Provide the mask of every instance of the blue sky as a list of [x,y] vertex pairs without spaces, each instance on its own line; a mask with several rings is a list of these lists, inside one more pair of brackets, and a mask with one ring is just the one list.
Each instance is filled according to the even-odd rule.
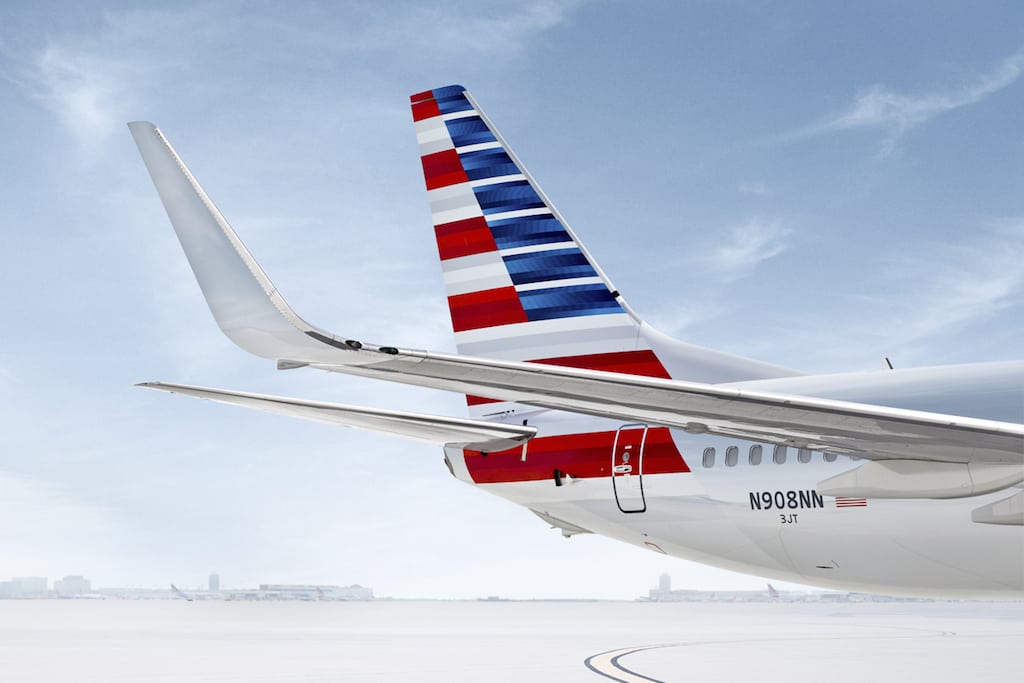
[[689,341],[815,372],[875,369],[886,355],[900,367],[1019,358],[1024,280],[1024,135],[1024,11],[1015,4],[893,3],[606,2],[295,3],[179,3],[175,9],[141,3],[5,3],[0,12],[0,205],[4,222],[0,365],[0,576],[86,574],[98,585],[197,585],[216,569],[227,587],[270,582],[363,583],[395,596],[635,597],[668,570],[678,586],[759,588],[763,581],[694,566],[599,538],[562,539],[527,511],[451,480],[436,449],[137,389],[136,381],[162,380],[457,415],[465,411],[459,396],[302,371],[283,372],[236,349],[218,333],[123,123],[144,118],[158,123],[294,307],[318,326],[383,343],[447,350],[453,348],[407,102],[409,94],[451,83],[466,84],[635,309],[659,328]]

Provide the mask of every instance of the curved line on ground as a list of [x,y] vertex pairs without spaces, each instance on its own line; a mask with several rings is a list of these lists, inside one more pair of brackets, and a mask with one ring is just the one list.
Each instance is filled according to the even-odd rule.
[[828,636],[797,636],[701,640],[621,648],[592,655],[584,660],[585,667],[599,675],[620,683],[669,683],[665,681],[647,676],[625,667],[620,660],[629,655],[653,649],[729,644],[736,643],[837,640],[865,640],[885,638],[955,637],[957,632],[907,627],[880,626],[884,628],[918,632],[886,636],[881,634],[861,635],[839,634]]

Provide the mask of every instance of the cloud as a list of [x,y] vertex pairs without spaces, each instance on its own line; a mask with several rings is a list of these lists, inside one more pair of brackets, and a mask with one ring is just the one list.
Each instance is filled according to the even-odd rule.
[[468,12],[460,12],[455,15],[446,10],[424,9],[409,13],[405,21],[396,24],[393,16],[388,16],[388,24],[394,26],[394,32],[416,41],[428,40],[431,48],[446,50],[465,48],[487,51],[497,57],[505,54],[518,52],[536,35],[561,24],[582,3],[578,1],[562,2],[542,1],[529,3],[497,6],[496,11],[487,11],[481,16],[464,18]]
[[[969,242],[918,245],[913,249],[894,250],[864,264],[860,293],[832,291],[826,295],[827,305],[818,304],[792,313],[780,332],[758,348],[756,355],[818,371],[846,371],[857,367],[877,369],[881,356],[892,356],[898,367],[1012,357],[1015,353],[997,345],[994,352],[979,350],[982,322],[993,321],[1024,299],[1024,219],[998,221],[972,230]],[[809,327],[802,324],[809,316],[830,322]],[[990,330],[1013,329],[1011,322]]]
[[114,102],[122,99],[127,95],[118,82],[121,69],[118,64],[95,56],[81,53],[60,45],[51,45],[40,51],[22,80],[36,100],[57,116],[82,145],[95,138],[104,138],[112,133],[119,123]]
[[905,342],[917,341],[976,319],[986,318],[1017,302],[1024,287],[1024,220],[1000,222],[968,244],[959,244],[954,247],[942,247],[930,253],[905,257],[890,267],[895,284],[921,294],[906,301],[897,323]]
[[839,131],[866,128],[880,128],[886,132],[881,154],[886,155],[894,151],[900,139],[907,131],[947,112],[976,103],[1016,82],[1024,70],[1024,52],[1018,52],[1005,60],[988,73],[982,75],[972,82],[953,90],[916,95],[901,94],[883,85],[875,85],[858,95],[851,107],[823,122],[801,131],[797,137],[811,136]]
[[739,184],[737,188],[737,191],[742,194],[763,195],[769,194],[770,190],[764,182],[757,181],[753,182],[747,182]]
[[[377,3],[349,3],[326,10],[309,7],[263,15],[237,12],[231,4],[198,6],[182,10],[138,10],[103,13],[100,25],[90,32],[49,33],[41,45],[19,51],[0,45],[16,68],[5,76],[58,118],[84,148],[98,150],[157,88],[183,93],[212,81],[221,83],[215,96],[221,97],[253,71],[286,69],[307,76],[310,48],[314,45],[319,59],[352,70],[353,56],[371,53],[376,84],[389,65],[404,65],[412,54],[419,63],[441,61],[448,70],[453,59],[463,66],[466,58],[486,58],[490,62],[520,56],[537,36],[565,22],[582,3],[578,0],[538,0],[521,4],[464,3],[442,9],[411,3],[383,8]],[[252,45],[274,43],[274,51],[251,50]],[[310,13],[316,14],[315,29],[309,26]]]
[[760,263],[781,254],[787,247],[785,240],[792,232],[779,221],[754,218],[745,224],[734,228],[730,231],[729,240],[711,253],[707,261],[708,266],[726,281],[736,280],[746,276]]

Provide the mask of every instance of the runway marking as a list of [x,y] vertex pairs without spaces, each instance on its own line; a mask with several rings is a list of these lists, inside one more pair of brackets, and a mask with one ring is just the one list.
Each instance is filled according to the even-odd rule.
[[593,655],[587,658],[584,662],[588,669],[602,676],[621,683],[666,683],[661,680],[642,675],[623,666],[620,661],[625,656],[639,652],[653,649],[678,646],[678,644],[663,644],[624,648]]
[[874,640],[888,638],[955,637],[959,634],[953,631],[942,631],[909,627],[880,626],[880,627],[899,631],[917,631],[914,635],[883,636],[879,634],[865,634],[861,635],[841,634],[821,636],[809,636],[764,637],[712,640],[702,640],[622,648],[592,655],[583,661],[586,667],[601,676],[621,683],[669,683],[663,680],[644,675],[627,668],[621,663],[621,659],[629,655],[655,649],[679,647],[689,647],[738,643],[843,640]]

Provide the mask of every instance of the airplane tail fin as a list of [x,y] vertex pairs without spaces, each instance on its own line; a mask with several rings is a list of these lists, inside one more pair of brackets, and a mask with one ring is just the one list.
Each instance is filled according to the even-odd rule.
[[787,370],[683,344],[652,331],[632,310],[464,87],[452,85],[412,95],[410,101],[458,351],[464,355],[534,362],[655,377],[717,382],[796,374]]

